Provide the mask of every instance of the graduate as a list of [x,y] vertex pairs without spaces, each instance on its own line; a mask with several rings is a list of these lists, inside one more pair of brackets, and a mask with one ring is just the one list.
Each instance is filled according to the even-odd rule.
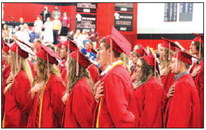
[[171,87],[172,88],[174,89],[174,93],[172,97],[169,98],[166,106],[165,117],[165,127],[168,128],[199,128],[200,126],[200,104],[198,92],[194,82],[191,76],[188,71],[189,67],[192,63],[192,59],[191,61],[192,56],[184,52],[181,51],[174,55],[172,59],[171,66],[172,73],[175,73],[175,81]]
[[29,53],[32,54],[32,50],[26,45],[16,40],[14,44],[10,47],[10,52],[11,58],[8,58],[12,61],[10,61],[11,65],[11,72],[6,82],[6,87],[4,88],[5,100],[5,107],[4,116],[2,124],[2,127],[7,128],[25,128],[27,125],[28,120],[28,116],[30,109],[29,105],[31,101],[31,96],[30,91],[33,80],[33,76],[32,69],[27,59],[29,55]]
[[2,81],[1,96],[2,94],[1,99],[1,116],[2,114],[1,118],[2,116],[1,120],[2,122],[4,115],[4,106],[5,100],[4,89],[6,86],[6,82],[8,77],[9,77],[11,70],[11,57],[9,53],[9,49],[11,46],[11,45],[7,43],[3,40],[2,41],[3,45],[2,52]]
[[77,47],[76,46],[76,50],[71,53],[70,52],[68,63],[68,70],[67,77],[68,83],[67,89],[65,95],[69,96],[68,97],[66,103],[65,113],[63,119],[64,124],[63,125],[64,128],[91,128],[92,126],[93,113],[96,102],[93,95],[93,83],[91,78],[87,69],[90,66],[91,62],[81,53]]
[[159,56],[160,61],[160,65],[159,63],[160,69],[160,73],[161,79],[163,86],[164,89],[166,94],[167,94],[169,89],[173,83],[174,81],[174,75],[176,74],[172,73],[171,72],[170,67],[169,67],[171,63],[172,56],[176,53],[176,51],[180,49],[176,44],[177,43],[175,43],[168,39],[162,37],[162,39],[163,39],[161,43],[160,42],[159,52],[160,58]]
[[57,58],[58,59],[60,59],[51,49],[47,47],[42,44],[40,50],[36,53],[37,59],[35,66],[35,68],[37,72],[37,74],[32,85],[32,87],[30,90],[31,96],[33,100],[30,113],[27,127],[34,128],[57,128],[61,127],[61,123],[63,111],[64,109],[64,105],[61,99],[63,95],[66,88],[63,84],[63,81],[56,65],[58,64]]
[[139,73],[137,75],[137,80],[133,83],[134,87],[134,93],[133,95],[135,99],[136,104],[135,105],[135,109],[137,110],[136,117],[140,116],[139,117],[138,121],[137,119],[136,127],[145,128],[159,128],[163,127],[163,110],[165,102],[166,95],[163,88],[160,80],[156,77],[158,68],[158,63],[157,63],[153,54],[152,54],[141,57],[137,60],[136,71],[135,73]]
[[190,49],[191,55],[195,55],[198,60],[198,61],[194,63],[190,71],[191,75],[193,78],[195,82],[197,89],[199,93],[201,109],[201,127],[204,127],[204,45],[203,47],[204,43],[204,40],[203,35],[196,34],[194,34],[198,36],[194,38],[191,43]]
[[125,53],[128,55],[130,54],[131,46],[131,45],[113,26],[112,30],[112,34],[109,36],[100,41],[100,68],[102,69],[102,73],[100,75],[100,81],[103,82],[104,89],[103,94],[104,92],[104,95],[100,100],[98,104],[94,115],[95,117],[95,127],[99,128],[106,127],[114,128],[115,127],[134,127],[135,125],[135,117],[133,113],[132,113],[130,109],[132,94],[133,92],[132,83],[130,79],[130,76],[126,69],[123,65],[123,63],[120,59],[120,57],[121,53]]
[[131,53],[131,60],[133,65],[132,65],[130,69],[131,73],[130,74],[132,82],[134,82],[136,78],[136,75],[134,74],[136,70],[135,67],[136,69],[136,64],[138,59],[146,54],[145,49],[142,47],[139,48],[135,50]]

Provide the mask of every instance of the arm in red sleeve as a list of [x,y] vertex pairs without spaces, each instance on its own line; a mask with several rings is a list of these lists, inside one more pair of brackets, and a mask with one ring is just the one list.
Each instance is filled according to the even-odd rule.
[[[160,84],[148,84],[147,89],[145,93],[146,95],[145,94],[144,107],[144,111],[143,109],[140,121],[140,127],[144,128],[147,127],[161,127],[163,126],[162,121],[163,123],[163,113],[164,99],[164,95],[163,91],[159,85]],[[155,87],[158,86],[159,86],[159,88]]]
[[90,91],[84,87],[88,84],[85,84],[85,86],[74,86],[76,87],[74,93],[72,107],[75,117],[77,121],[81,127],[91,127],[92,125],[92,109],[94,101],[93,95],[92,95],[91,91]]
[[51,102],[54,113],[57,115],[59,123],[61,123],[62,119],[62,117],[65,105],[64,104],[61,99],[62,99],[63,96],[66,88],[65,87],[61,81],[57,81],[55,82],[54,82],[52,87],[51,90]]

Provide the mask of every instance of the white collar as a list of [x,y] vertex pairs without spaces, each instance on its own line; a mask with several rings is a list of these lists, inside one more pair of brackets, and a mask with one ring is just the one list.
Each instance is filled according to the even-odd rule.
[[107,66],[107,68],[103,71],[102,72],[100,75],[101,76],[105,75],[107,73],[111,70],[113,70],[111,69],[120,64],[124,64],[123,63],[121,60],[117,60],[119,61],[116,61],[111,64]]

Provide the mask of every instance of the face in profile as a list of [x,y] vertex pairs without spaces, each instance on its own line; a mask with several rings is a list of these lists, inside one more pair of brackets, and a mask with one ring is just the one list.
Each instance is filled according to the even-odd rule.
[[138,59],[136,65],[136,69],[135,67],[136,71],[136,73],[135,71],[137,78],[141,77],[142,73],[142,63],[141,59]]
[[103,42],[101,43],[100,44],[99,57],[100,68],[101,67],[102,67],[106,65],[107,65],[108,61],[110,60],[110,56],[109,49],[106,49],[105,45],[103,44],[108,44]]

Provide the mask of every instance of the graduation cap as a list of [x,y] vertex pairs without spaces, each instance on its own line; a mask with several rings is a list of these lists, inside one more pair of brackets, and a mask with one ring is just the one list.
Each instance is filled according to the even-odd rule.
[[159,75],[160,73],[160,72],[157,60],[155,56],[152,52],[150,48],[148,53],[146,50],[145,53],[145,54],[147,54],[142,57],[149,66],[150,66],[154,69],[154,73],[156,77],[156,71]]
[[57,48],[61,48],[62,44],[63,43],[59,43],[54,46]]
[[120,53],[124,53],[129,56],[130,54],[131,48],[131,44],[118,30],[114,27],[112,27],[111,39],[114,41],[113,46],[112,46],[114,50]]
[[28,46],[23,43],[21,43],[17,41],[10,47],[10,50],[17,54],[18,55],[19,55],[24,58],[27,58],[29,55],[29,53],[34,55],[34,53]]
[[38,57],[52,64],[58,64],[58,60],[62,60],[61,59],[54,51],[53,53],[53,50],[49,48],[42,44],[41,43],[41,48],[36,54]]
[[204,43],[204,35],[194,33],[192,33],[198,37],[195,37],[192,41],[192,43],[197,42],[199,42],[200,43],[199,48],[199,55],[200,55],[202,47]]
[[161,46],[166,48],[171,49],[174,51],[179,50],[177,49],[181,49],[176,43],[170,40],[163,37],[160,38],[164,41],[161,43]]
[[169,49],[168,54],[169,52],[168,57],[169,61],[171,57],[170,56],[170,49],[174,51],[178,51],[182,49],[174,42],[170,40],[163,37],[160,38],[164,41],[161,43],[161,46]]
[[90,65],[90,61],[80,52],[78,51],[80,50],[75,50],[77,51],[72,51],[74,52],[70,53],[70,55],[75,61],[76,59],[76,76],[80,75],[79,74],[79,63],[82,67],[86,68]]
[[193,58],[195,57],[185,52],[182,51],[178,51],[180,52],[176,53],[173,57],[178,59],[190,65],[192,64],[192,58]]
[[191,41],[195,42],[198,42],[204,44],[204,35],[193,33],[193,34],[197,36]]
[[71,40],[70,39],[67,43],[67,47],[68,47],[70,51],[74,51],[78,50],[77,43],[75,41]]
[[141,57],[145,55],[146,53],[145,49],[142,47],[139,48],[135,50],[136,54],[137,52],[140,57]]

